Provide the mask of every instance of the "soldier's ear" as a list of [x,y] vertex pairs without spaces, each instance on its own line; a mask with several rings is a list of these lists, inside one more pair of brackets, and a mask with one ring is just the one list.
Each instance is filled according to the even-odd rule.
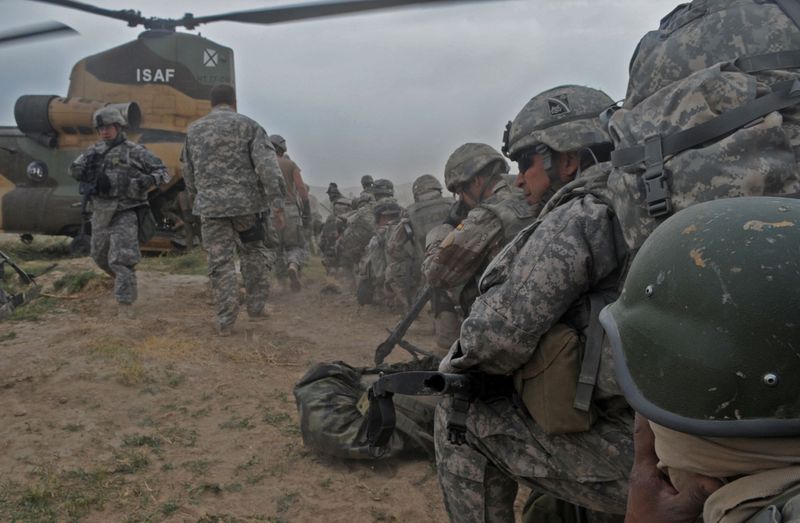
[[557,161],[559,176],[563,182],[568,182],[573,180],[580,166],[580,156],[575,152],[568,152],[566,153],[559,153],[557,156]]

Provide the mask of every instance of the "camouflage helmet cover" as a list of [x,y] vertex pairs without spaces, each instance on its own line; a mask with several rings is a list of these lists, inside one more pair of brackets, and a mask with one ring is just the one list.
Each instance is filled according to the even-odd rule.
[[555,151],[562,152],[574,151],[592,145],[611,141],[600,118],[600,114],[614,105],[613,100],[602,91],[588,87],[575,85],[565,85],[545,91],[532,98],[507,127],[504,142],[503,152],[513,160],[519,152],[543,143]]
[[393,217],[394,216],[399,216],[402,212],[402,208],[397,202],[393,201],[384,201],[379,203],[375,206],[373,210],[374,216],[376,220],[383,216]]
[[269,136],[270,141],[276,149],[278,149],[282,152],[288,151],[285,138],[278,134],[274,134]]
[[371,188],[374,184],[374,180],[372,176],[370,175],[365,175],[361,177],[361,181],[360,182],[363,189]]
[[374,181],[373,188],[373,193],[377,196],[394,196],[394,188],[393,184],[390,180],[386,179],[379,179]]
[[416,179],[413,183],[412,188],[412,192],[415,197],[431,191],[437,191],[442,192],[442,186],[437,178],[430,174],[424,174]]
[[631,406],[651,421],[680,432],[713,437],[800,436],[800,361],[797,342],[800,338],[800,324],[795,317],[800,305],[800,200],[772,197],[741,197],[699,203],[676,214],[659,226],[643,244],[632,264],[619,300],[602,311],[600,319],[610,338],[619,383]]
[[93,115],[93,121],[96,129],[103,126],[116,124],[122,127],[126,127],[127,123],[121,111],[117,107],[111,106],[106,106],[97,110]]
[[458,186],[468,181],[488,166],[494,163],[502,164],[502,172],[507,173],[509,169],[504,157],[497,151],[489,145],[480,143],[466,143],[455,150],[448,159],[445,166],[445,185],[450,192],[455,192]]

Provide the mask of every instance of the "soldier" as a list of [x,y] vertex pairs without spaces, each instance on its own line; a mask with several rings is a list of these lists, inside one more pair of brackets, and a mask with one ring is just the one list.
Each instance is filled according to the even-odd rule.
[[800,305],[800,263],[796,252],[800,236],[800,202],[794,199],[764,197],[727,199],[698,204],[680,212],[661,224],[643,244],[631,265],[620,299],[604,309],[599,319],[610,337],[619,386],[637,412],[635,465],[631,477],[626,523],[668,523],[695,522],[700,515],[708,523],[799,521],[800,515],[800,415],[797,347],[800,331],[793,315]]
[[374,183],[373,177],[370,175],[363,175],[360,182],[362,187],[362,191],[361,195],[370,194],[368,195],[373,195],[373,191]]
[[[459,201],[454,205],[444,223],[432,229],[427,236],[426,256],[422,264],[422,270],[428,284],[437,289],[454,293],[454,300],[459,303],[462,313],[468,312],[477,294],[477,279],[492,259],[511,238],[535,219],[541,206],[529,206],[521,192],[510,186],[503,176],[508,172],[508,165],[501,154],[486,144],[468,143],[456,148],[445,165],[445,181],[448,189],[459,196]],[[437,315],[437,344],[450,346],[457,336],[458,323],[451,303],[440,293]]]
[[300,273],[307,260],[307,248],[304,228],[311,226],[311,211],[308,193],[299,168],[286,154],[287,149],[286,140],[281,136],[276,134],[270,136],[270,140],[274,147],[278,156],[278,163],[281,169],[287,190],[283,210],[283,227],[278,231],[280,243],[278,250],[276,273],[279,279],[283,279],[288,274],[292,290],[298,292],[301,288]]
[[386,287],[386,272],[388,261],[386,249],[388,235],[399,222],[403,209],[399,204],[389,199],[383,199],[380,203],[374,204],[373,213],[376,224],[376,233],[370,240],[358,267],[356,293],[359,304],[379,303],[394,307],[393,294]]
[[373,211],[375,204],[387,201],[394,201],[394,188],[391,181],[384,179],[378,179],[373,186],[373,195],[366,194],[358,197],[353,203],[357,208],[347,218],[347,223],[344,231],[338,240],[336,249],[341,264],[345,269],[349,277],[353,278],[355,270],[363,255],[370,240],[375,235],[376,225]]
[[70,173],[84,188],[92,199],[91,234],[91,255],[97,265],[114,279],[114,295],[118,304],[118,312],[121,317],[133,317],[132,305],[137,299],[137,284],[135,268],[141,257],[139,246],[140,226],[155,226],[148,204],[147,194],[150,189],[171,179],[161,160],[142,146],[127,140],[124,130],[127,121],[117,108],[109,106],[100,109],[93,114],[93,121],[101,140],[92,145],[71,164]]
[[344,216],[352,210],[351,201],[343,196],[339,190],[336,183],[330,182],[327,192],[331,206],[330,213],[322,227],[320,235],[320,249],[322,253],[322,262],[328,274],[330,274],[339,268],[339,261],[336,249],[336,244],[339,237],[343,231],[346,223]]
[[398,300],[407,308],[411,305],[413,297],[419,289],[421,277],[421,265],[425,250],[425,239],[429,231],[442,223],[447,216],[454,200],[442,197],[442,185],[434,176],[428,174],[417,177],[412,186],[412,191],[415,203],[408,207],[403,218],[397,226],[393,227],[388,236],[387,247],[388,261],[386,283]]
[[[602,201],[590,194],[567,201],[518,235],[492,263],[481,279],[481,293],[461,327],[461,337],[441,363],[440,370],[447,372],[480,372],[494,377],[495,387],[467,406],[446,399],[437,410],[436,427],[437,466],[448,512],[452,521],[514,521],[513,504],[520,481],[537,491],[600,512],[623,514],[625,507],[625,489],[632,452],[630,434],[633,419],[627,405],[607,379],[607,368],[601,368],[596,389],[588,387],[589,404],[574,408],[575,398],[584,400],[585,389],[576,394],[579,334],[586,336],[595,302],[603,303],[601,290],[614,285],[624,254],[618,250],[619,239],[612,214]],[[521,181],[530,202],[546,199],[547,184],[560,185],[575,177],[577,170],[591,166],[610,142],[597,115],[613,103],[607,94],[582,86],[564,86],[540,93],[529,102],[509,126],[504,151],[520,165]],[[594,179],[588,171],[581,176],[585,184]],[[514,387],[525,406],[511,398]],[[596,298],[585,295],[594,286]],[[535,349],[541,360],[530,359]]]
[[235,253],[239,252],[246,293],[246,308],[251,319],[263,318],[269,286],[267,275],[270,254],[265,247],[266,219],[271,209],[281,209],[285,192],[284,182],[274,149],[262,127],[252,120],[236,112],[235,90],[229,84],[217,84],[211,90],[211,112],[189,125],[183,156],[183,171],[187,187],[194,200],[193,212],[201,216],[203,245],[208,255],[209,276],[214,294],[218,332],[222,336],[230,335],[239,310],[239,293],[234,263]]

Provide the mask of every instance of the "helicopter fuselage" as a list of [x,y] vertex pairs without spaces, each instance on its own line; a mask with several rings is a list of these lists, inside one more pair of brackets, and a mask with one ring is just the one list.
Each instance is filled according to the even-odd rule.
[[17,102],[14,112],[18,127],[0,127],[0,229],[7,232],[38,234],[75,235],[80,230],[81,216],[77,182],[68,175],[68,167],[78,154],[97,139],[92,122],[92,112],[106,104],[121,104],[138,109],[140,120],[134,128],[128,130],[128,138],[145,146],[162,159],[174,178],[169,185],[158,189],[151,198],[160,225],[167,232],[173,225],[181,176],[180,155],[187,125],[210,111],[210,89],[217,83],[235,84],[233,50],[197,35],[171,31],[144,31],[136,40],[80,60],[72,69],[67,97],[47,96],[23,96]]

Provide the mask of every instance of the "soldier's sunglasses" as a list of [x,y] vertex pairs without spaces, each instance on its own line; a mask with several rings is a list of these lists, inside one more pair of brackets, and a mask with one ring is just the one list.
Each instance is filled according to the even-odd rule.
[[537,149],[533,148],[524,151],[518,154],[515,159],[518,165],[519,171],[521,173],[525,173],[533,164],[535,160],[535,156],[538,154]]

